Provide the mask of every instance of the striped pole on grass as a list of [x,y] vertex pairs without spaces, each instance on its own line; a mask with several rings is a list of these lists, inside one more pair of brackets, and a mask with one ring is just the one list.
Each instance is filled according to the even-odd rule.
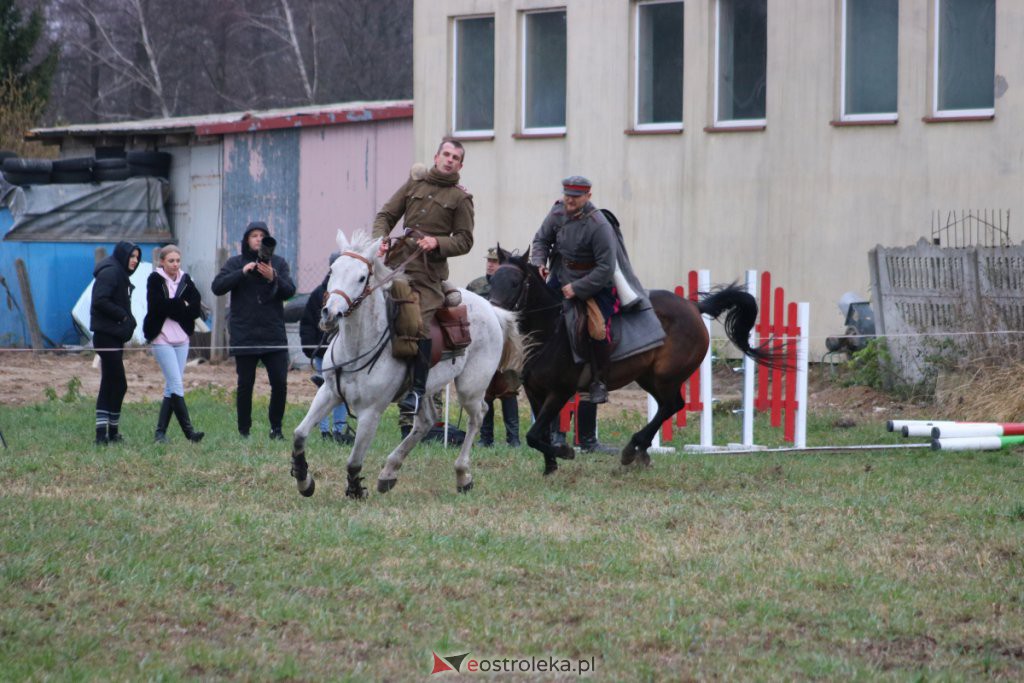
[[996,450],[1024,444],[1024,435],[1017,435],[1013,436],[990,436],[968,437],[946,437],[932,439],[932,450],[954,451],[973,450]]
[[946,425],[937,425],[932,427],[930,435],[934,438],[949,437],[1019,436],[1024,434],[1024,423],[975,423],[965,422]]

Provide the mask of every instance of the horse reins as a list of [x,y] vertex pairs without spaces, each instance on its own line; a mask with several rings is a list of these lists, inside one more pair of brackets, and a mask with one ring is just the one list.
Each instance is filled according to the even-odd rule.
[[367,281],[362,292],[353,299],[344,291],[336,289],[325,292],[325,299],[324,304],[326,304],[326,298],[332,293],[340,296],[348,303],[348,309],[338,317],[347,317],[359,307],[369,294],[385,285],[398,276],[404,266],[423,253],[422,247],[416,247],[409,256],[396,267],[376,285],[371,285],[372,276],[374,271],[373,263],[361,254],[350,251],[342,252],[341,256],[348,256],[363,262],[368,268]]
[[526,308],[526,305],[530,283],[530,274],[528,270],[514,263],[500,264],[499,269],[507,267],[515,268],[523,273],[524,277],[522,289],[513,304],[515,310],[523,314],[536,313],[554,309],[562,306],[562,302],[559,301],[551,305],[530,309]]

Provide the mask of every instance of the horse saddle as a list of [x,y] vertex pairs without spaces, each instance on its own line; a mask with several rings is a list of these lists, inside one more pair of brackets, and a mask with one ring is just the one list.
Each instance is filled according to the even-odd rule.
[[448,360],[463,355],[471,342],[470,327],[467,308],[464,303],[454,307],[443,306],[436,311],[430,326],[430,334],[432,342],[431,363],[431,368],[442,360]]
[[[650,302],[644,302],[629,309],[613,315],[610,320],[611,336],[613,343],[610,360],[615,362],[663,345],[666,334]],[[590,361],[590,336],[588,329],[586,312],[571,304],[563,307],[563,313],[566,323],[565,328],[573,353],[575,364],[585,363]]]

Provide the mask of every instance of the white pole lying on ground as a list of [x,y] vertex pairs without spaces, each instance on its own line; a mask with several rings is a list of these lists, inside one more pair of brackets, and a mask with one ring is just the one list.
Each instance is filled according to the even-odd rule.
[[903,427],[924,425],[933,426],[937,426],[955,424],[955,421],[918,420],[889,420],[887,423],[887,431],[902,431]]

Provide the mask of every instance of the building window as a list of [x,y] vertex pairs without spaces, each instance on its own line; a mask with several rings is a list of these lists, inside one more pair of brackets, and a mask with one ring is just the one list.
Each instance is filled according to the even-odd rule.
[[677,0],[650,0],[636,4],[635,27],[635,113],[634,128],[639,129],[669,129],[678,130],[682,128],[683,78],[684,2]]
[[843,51],[841,79],[842,99],[842,120],[850,121],[867,120],[886,120],[893,121],[897,119],[898,48],[898,0],[843,0],[842,47]]
[[566,122],[566,62],[567,56],[566,11],[560,10],[523,13],[522,115],[523,133],[564,133]]
[[994,111],[995,53],[995,0],[935,0],[936,10],[934,112],[936,116],[992,115]]
[[454,23],[453,58],[453,132],[460,134],[493,134],[494,122],[494,16],[457,19]]
[[716,72],[715,125],[721,127],[764,125],[766,116],[767,5],[767,0],[718,0],[716,7]]

